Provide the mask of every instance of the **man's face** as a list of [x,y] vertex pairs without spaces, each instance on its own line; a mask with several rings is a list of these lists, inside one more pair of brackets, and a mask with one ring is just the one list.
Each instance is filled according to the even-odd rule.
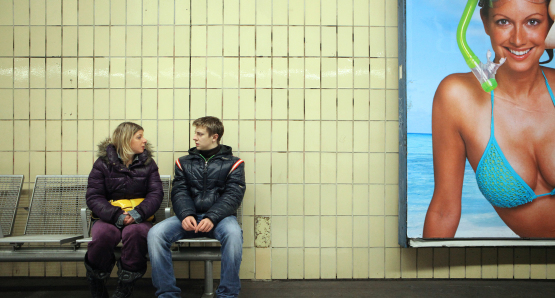
[[216,134],[211,135],[213,136],[209,136],[209,134],[205,127],[196,127],[195,129],[195,133],[193,137],[193,140],[195,143],[197,150],[207,150],[215,148],[218,144],[217,141],[218,135]]

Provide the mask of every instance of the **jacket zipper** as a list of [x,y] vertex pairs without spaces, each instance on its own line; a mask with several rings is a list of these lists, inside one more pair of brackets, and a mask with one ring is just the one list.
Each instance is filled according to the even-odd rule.
[[205,157],[200,154],[199,154],[203,159],[205,161],[205,165],[203,175],[203,193],[202,200],[204,200],[206,190],[207,174],[207,167],[208,163],[215,155],[211,156],[207,161]]

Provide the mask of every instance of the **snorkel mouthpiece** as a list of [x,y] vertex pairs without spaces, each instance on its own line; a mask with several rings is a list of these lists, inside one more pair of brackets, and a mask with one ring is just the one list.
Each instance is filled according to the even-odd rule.
[[481,63],[477,56],[473,52],[468,45],[466,39],[466,32],[471,19],[479,0],[469,0],[466,6],[458,26],[457,33],[457,43],[465,61],[482,86],[482,89],[486,92],[490,92],[497,87],[497,83],[495,79],[495,74],[498,68],[504,63],[505,59],[501,59],[499,64],[490,61],[491,53],[488,49],[487,58],[487,63],[485,64]]

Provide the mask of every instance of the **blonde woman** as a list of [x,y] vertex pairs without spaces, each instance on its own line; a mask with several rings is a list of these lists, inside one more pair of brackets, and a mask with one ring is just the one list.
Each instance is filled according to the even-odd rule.
[[[159,208],[163,197],[163,189],[157,166],[152,157],[152,151],[144,135],[144,129],[135,123],[123,122],[115,130],[112,136],[99,144],[98,157],[89,176],[86,198],[86,202],[93,214],[94,222],[91,229],[92,240],[88,246],[88,251],[85,257],[85,264],[87,271],[87,277],[93,297],[109,297],[105,285],[115,263],[114,248],[122,241],[121,258],[118,262],[118,287],[112,297],[131,297],[134,282],[144,274],[147,266],[147,246],[146,241],[148,232],[152,226],[151,218]],[[141,202],[131,210],[125,211],[121,209],[131,202]]]

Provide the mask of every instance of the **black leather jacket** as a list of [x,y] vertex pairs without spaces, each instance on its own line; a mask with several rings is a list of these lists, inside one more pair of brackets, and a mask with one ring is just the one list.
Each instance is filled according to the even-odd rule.
[[188,216],[193,216],[197,219],[197,214],[203,214],[215,224],[230,215],[236,215],[236,212],[242,201],[246,189],[244,165],[241,159],[232,155],[232,148],[222,144],[220,151],[207,161],[199,153],[195,147],[189,149],[189,155],[181,157],[176,160],[174,177],[171,196],[174,211],[177,217],[182,221]]

